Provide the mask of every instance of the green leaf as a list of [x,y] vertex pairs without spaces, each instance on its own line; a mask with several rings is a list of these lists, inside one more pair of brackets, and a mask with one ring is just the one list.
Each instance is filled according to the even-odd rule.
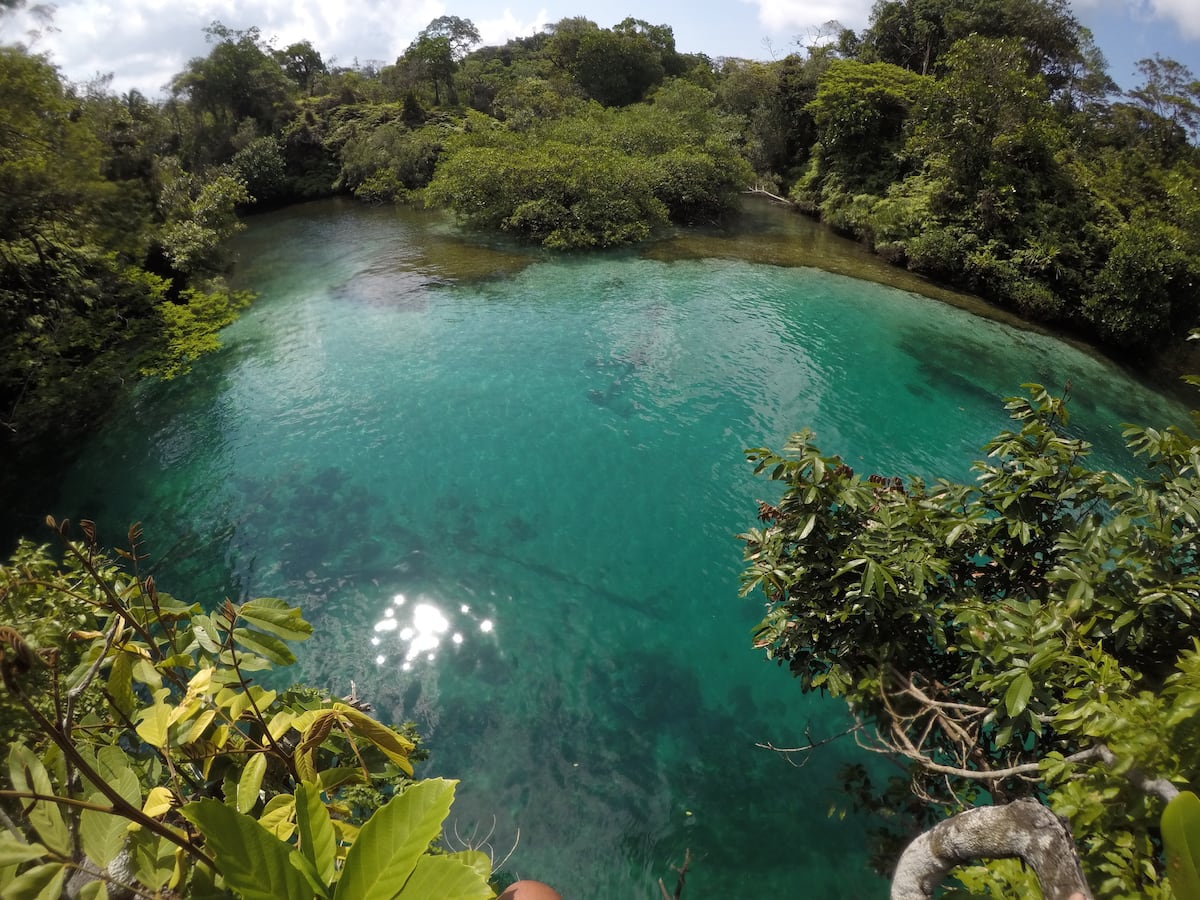
[[399,894],[420,859],[440,832],[442,823],[449,812],[457,782],[443,779],[431,779],[415,784],[380,808],[365,824],[348,854],[335,894],[335,900],[389,900]]
[[314,896],[326,900],[329,896],[329,888],[319,877],[313,863],[305,856],[300,853],[294,852],[289,855],[288,860],[300,873],[308,884]]
[[134,866],[134,873],[139,881],[157,891],[167,884],[174,870],[174,856],[175,844],[142,828],[129,834]]
[[259,823],[270,833],[282,841],[288,842],[295,830],[295,799],[293,795],[278,794],[268,800],[258,818]]
[[471,867],[485,880],[490,879],[492,868],[492,862],[488,854],[481,851],[469,849],[452,853],[445,854],[445,858],[458,860]]
[[245,628],[235,628],[233,632],[233,640],[243,648],[264,658],[279,666],[287,666],[295,662],[295,657],[291,650],[279,639],[271,635]]
[[[128,820],[119,815],[86,809],[81,812],[79,823],[80,840],[85,854],[98,868],[103,869],[115,858],[122,848],[128,824]],[[89,802],[99,805],[108,805],[107,798],[97,792],[88,797]]]
[[90,882],[80,889],[79,896],[81,900],[108,900],[107,886],[104,881],[98,880]]
[[308,638],[312,632],[312,626],[302,618],[298,607],[290,607],[282,600],[275,598],[257,598],[247,602],[240,607],[239,615],[253,625],[282,639],[299,641]]
[[258,802],[260,789],[266,769],[267,763],[266,753],[257,753],[252,755],[244,767],[238,783],[236,799],[237,811],[243,813],[249,813]]
[[54,862],[41,865],[28,870],[5,886],[4,896],[5,900],[56,900],[60,897],[66,874],[66,867],[61,863]]
[[326,792],[330,792],[347,783],[358,783],[362,781],[361,770],[355,765],[354,767],[336,767],[323,770],[318,773],[320,788]]
[[169,692],[166,687],[155,691],[155,703],[143,710],[139,716],[136,731],[139,737],[153,747],[160,748],[165,746],[170,725],[170,719],[172,708],[162,701]]
[[802,529],[796,539],[802,541],[808,537],[813,530],[817,520],[817,515],[815,514],[810,515]]
[[132,658],[129,653],[119,651],[114,654],[113,661],[107,682],[108,693],[113,704],[121,714],[127,718],[133,715],[135,701],[132,685],[132,675],[133,669]]
[[244,900],[311,900],[313,891],[297,867],[290,862],[290,856],[297,853],[275,838],[255,820],[228,807],[216,800],[204,799],[182,806],[180,812],[202,832],[228,887],[239,893]]
[[[17,743],[11,747],[8,761],[11,782],[17,791],[30,792],[48,796],[54,794],[48,774],[40,759],[25,744]],[[37,801],[29,805],[27,816],[31,825],[43,843],[52,851],[63,856],[70,855],[70,835],[58,805],[51,801]]]
[[199,646],[210,654],[219,654],[221,649],[221,638],[218,630],[210,617],[206,615],[198,615],[193,617],[193,634]]
[[1027,673],[1021,672],[1011,684],[1005,694],[1004,702],[1009,718],[1015,717],[1024,711],[1032,694],[1033,688],[1032,681]]
[[16,836],[5,830],[0,832],[0,868],[7,866],[21,864],[41,857],[47,854],[47,848],[39,843],[26,843]]
[[313,864],[319,877],[324,884],[332,882],[336,855],[336,839],[328,811],[320,798],[320,790],[314,785],[301,783],[295,790],[297,823],[299,834],[300,850]]
[[435,897],[439,900],[489,900],[495,896],[488,883],[486,875],[482,876],[473,866],[448,856],[424,856],[419,859],[413,872],[401,893],[397,895],[397,900],[424,900]]
[[1179,900],[1200,900],[1200,799],[1192,791],[1183,791],[1170,801],[1164,809],[1161,819],[1161,827],[1165,850],[1167,873],[1172,890]]
[[373,743],[409,776],[414,773],[408,757],[415,745],[410,741],[359,710],[340,702],[334,701],[333,708],[343,719],[348,720],[354,730]]
[[130,766],[128,757],[120,747],[110,745],[100,748],[96,761],[97,772],[125,801],[134,806],[139,806],[142,801],[141,790],[137,776]]

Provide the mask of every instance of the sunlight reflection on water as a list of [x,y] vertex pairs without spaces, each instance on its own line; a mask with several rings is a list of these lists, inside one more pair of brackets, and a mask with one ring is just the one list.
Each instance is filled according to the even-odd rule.
[[400,669],[406,672],[412,670],[414,664],[422,661],[434,663],[446,639],[456,648],[461,648],[466,640],[463,630],[473,630],[485,635],[495,635],[495,620],[474,615],[469,604],[459,604],[457,616],[467,623],[452,630],[449,615],[429,598],[418,596],[412,606],[409,618],[403,618],[407,600],[404,594],[396,593],[382,613],[382,617],[373,624],[374,636],[370,638],[370,645],[378,650],[374,663],[382,667],[395,657],[388,656],[392,648],[399,651]]

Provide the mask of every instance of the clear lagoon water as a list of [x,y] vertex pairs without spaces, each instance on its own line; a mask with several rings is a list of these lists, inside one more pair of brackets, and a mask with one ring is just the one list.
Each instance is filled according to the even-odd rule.
[[866,757],[849,742],[832,743],[799,769],[755,743],[785,746],[835,733],[846,721],[839,702],[801,695],[795,682],[748,646],[761,603],[736,596],[742,554],[735,535],[755,522],[755,499],[769,494],[742,459],[744,447],[780,444],[804,425],[860,472],[965,478],[981,444],[1007,423],[1000,400],[1030,381],[1072,388],[1073,428],[1095,442],[1100,463],[1137,472],[1123,452],[1118,423],[1181,421],[1185,411],[1100,361],[1056,340],[876,281],[917,284],[794,215],[761,207],[737,234],[686,232],[630,253],[557,257],[463,234],[438,217],[329,201],[253,218],[238,243],[237,281],[261,297],[224,336],[224,348],[177,381],[144,385],[130,395],[66,479],[56,515],[95,518],[110,543],[142,520],[163,588],[204,603],[274,594],[299,604],[316,629],[291,677],[369,700],[384,720],[417,722],[433,755],[418,773],[462,778],[449,834],[511,853],[506,872],[553,882],[568,900],[654,898],[688,848],[694,856],[686,898],[884,898],[887,886],[865,866],[864,821],[840,815],[839,767]]

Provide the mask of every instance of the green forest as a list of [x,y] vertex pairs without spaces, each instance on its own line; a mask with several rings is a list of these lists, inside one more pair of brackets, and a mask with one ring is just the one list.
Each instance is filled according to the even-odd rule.
[[[0,487],[22,532],[35,532],[39,478],[60,468],[135,380],[181,378],[254,297],[230,288],[227,243],[249,212],[335,195],[444,209],[463,224],[566,253],[648,242],[672,227],[722,224],[748,193],[771,196],[863,243],[888,261],[1091,343],[1138,372],[1174,378],[1198,367],[1185,345],[1200,323],[1200,79],[1183,64],[1157,55],[1140,61],[1141,84],[1121,93],[1067,0],[878,0],[863,31],[832,28],[782,59],[766,62],[678,52],[671,26],[629,18],[610,28],[572,17],[502,46],[484,46],[469,19],[440,15],[388,66],[330,66],[310,40],[277,47],[258,30],[208,26],[208,54],[191,60],[159,98],[66,81],[50,59],[20,46],[0,46]],[[748,456],[783,494],[745,535],[745,590],[767,600],[754,643],[814,691],[843,697],[905,772],[884,785],[862,770],[846,775],[854,804],[877,814],[876,864],[889,878],[905,842],[966,807],[1035,800],[1071,820],[1083,874],[1061,896],[1200,897],[1200,801],[1185,790],[1200,760],[1195,711],[1200,705],[1199,445],[1179,429],[1130,429],[1127,436],[1152,476],[1145,482],[1087,468],[1087,445],[1067,435],[1067,404],[1038,387],[1008,405],[1015,424],[986,447],[975,487],[859,474],[799,434],[780,455],[761,447]],[[484,853],[433,851],[455,787],[436,778],[410,786],[417,735],[380,724],[359,701],[301,688],[269,692],[245,674],[287,664],[312,629],[298,609],[270,597],[208,610],[160,591],[144,572],[140,532],[109,558],[89,523],[50,522],[61,543],[52,551],[24,541],[0,579],[0,669],[8,775],[0,817],[0,883],[12,897],[59,897],[78,872],[106,872],[122,854],[129,870],[85,885],[78,896],[109,897],[107,884],[137,883],[140,896],[351,897],[494,897]],[[1006,844],[990,854],[1025,860],[960,871],[956,896],[1023,896],[1043,870]],[[908,624],[906,640],[880,640],[898,619]],[[932,869],[971,861],[946,850]],[[41,735],[33,750],[16,736]]]
[[557,250],[599,248],[646,240],[667,223],[712,223],[731,210],[742,191],[756,187],[784,197],[894,262],[1090,340],[1135,368],[1181,374],[1182,337],[1196,324],[1200,286],[1200,83],[1185,65],[1157,56],[1140,62],[1144,83],[1125,95],[1115,90],[1101,55],[1064,0],[948,0],[925,3],[880,2],[862,33],[843,30],[775,62],[719,59],[676,51],[671,27],[628,18],[610,29],[573,17],[500,47],[481,47],[471,21],[445,15],[431,22],[391,66],[330,68],[310,41],[275,48],[255,29],[206,28],[211,49],[175,76],[164,99],[110,92],[104,80],[67,84],[50,61],[14,45],[0,49],[3,137],[0,252],[0,450],[6,458],[46,460],[69,450],[131,379],[179,375],[249,299],[225,289],[222,244],[246,211],[344,192],[367,201],[443,206],[469,225],[502,230]]

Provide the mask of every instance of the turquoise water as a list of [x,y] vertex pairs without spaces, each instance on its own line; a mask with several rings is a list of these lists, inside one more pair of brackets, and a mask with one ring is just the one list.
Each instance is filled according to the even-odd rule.
[[[685,235],[640,255],[553,257],[462,237],[439,219],[324,202],[257,218],[239,242],[237,279],[262,297],[226,334],[225,349],[176,382],[142,386],[85,453],[65,485],[57,515],[95,517],[111,541],[141,519],[167,589],[194,600],[276,594],[301,604],[317,635],[302,650],[294,677],[347,694],[352,682],[385,720],[416,720],[433,753],[423,772],[462,778],[451,834],[509,852],[508,873],[550,881],[570,900],[653,898],[689,847],[695,858],[685,897],[884,897],[886,885],[866,871],[862,821],[828,816],[840,802],[838,768],[864,755],[849,743],[832,744],[799,770],[755,743],[786,745],[834,733],[844,721],[839,704],[810,697],[748,647],[759,602],[736,597],[741,548],[733,536],[754,522],[755,499],[766,494],[742,459],[743,447],[779,444],[805,425],[859,471],[966,477],[977,447],[1006,423],[999,399],[1027,381],[1073,385],[1075,424],[1109,465],[1122,460],[1116,422],[1177,420],[1183,411],[1099,362],[1049,338],[1011,328],[913,294],[827,272],[739,260],[747,236],[703,238],[713,258],[697,259]],[[802,228],[770,215],[761,229]]]

